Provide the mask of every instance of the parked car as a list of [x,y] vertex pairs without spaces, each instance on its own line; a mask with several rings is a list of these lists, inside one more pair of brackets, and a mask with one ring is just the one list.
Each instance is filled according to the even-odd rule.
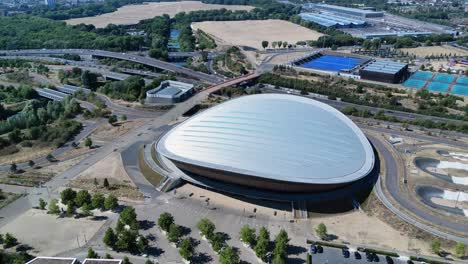
[[362,258],[360,253],[357,251],[355,251],[354,254],[355,259],[361,259]]
[[311,245],[310,248],[310,253],[312,254],[316,254],[317,253],[317,249],[315,245]]
[[349,258],[350,256],[350,252],[348,250],[344,249],[343,248],[342,253],[344,258]]

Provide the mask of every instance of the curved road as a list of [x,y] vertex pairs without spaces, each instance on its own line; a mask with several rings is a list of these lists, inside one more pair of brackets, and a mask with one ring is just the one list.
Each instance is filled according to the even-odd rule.
[[87,55],[99,57],[103,57],[124,60],[146,65],[149,66],[162,69],[169,71],[186,75],[210,83],[216,83],[222,81],[219,77],[199,72],[167,62],[148,57],[146,57],[134,54],[121,53],[101,50],[77,49],[46,49],[36,50],[30,49],[32,50],[0,50],[0,55],[7,56],[29,56],[52,55],[74,54],[81,55]]
[[405,221],[418,227],[428,232],[443,238],[468,243],[468,239],[466,236],[462,237],[449,234],[436,229],[419,221],[421,219],[433,225],[435,225],[464,234],[468,234],[468,225],[461,223],[451,222],[436,215],[432,214],[427,211],[422,209],[404,196],[399,187],[398,165],[393,155],[382,142],[374,137],[368,135],[369,139],[382,156],[381,158],[384,160],[385,164],[386,175],[384,183],[388,191],[394,200],[407,211],[417,216],[420,219],[415,219],[409,215],[393,206],[384,194],[381,188],[381,180],[377,181],[376,193],[379,198],[384,204],[387,207]]

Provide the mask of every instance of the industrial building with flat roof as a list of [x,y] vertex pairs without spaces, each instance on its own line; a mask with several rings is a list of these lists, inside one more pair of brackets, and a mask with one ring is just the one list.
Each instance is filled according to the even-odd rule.
[[329,14],[311,13],[302,13],[298,15],[302,18],[302,19],[319,24],[326,27],[342,28],[346,28],[365,27],[367,24],[367,22],[362,20],[353,19],[336,15]]
[[391,83],[401,83],[407,79],[410,75],[410,72],[408,70],[408,64],[391,61],[378,60],[370,63],[363,67],[360,71],[360,75],[362,79]]
[[310,3],[302,5],[304,9],[313,9],[322,11],[326,11],[335,13],[340,14],[355,16],[366,18],[379,17],[383,17],[384,13],[383,12],[375,11],[364,9],[352,8],[333,5],[323,4],[317,4]]
[[159,140],[156,146],[157,153],[168,167],[175,168],[191,182],[192,176],[223,184],[246,188],[252,190],[286,193],[314,193],[333,190],[346,186],[366,177],[374,168],[375,157],[372,146],[365,135],[348,117],[329,105],[304,97],[282,94],[261,94],[240,97],[215,106],[192,117],[172,129]]
[[146,92],[146,103],[155,103],[170,104],[182,102],[191,96],[195,93],[194,85],[176,81],[167,80],[162,82],[158,87],[150,90]]

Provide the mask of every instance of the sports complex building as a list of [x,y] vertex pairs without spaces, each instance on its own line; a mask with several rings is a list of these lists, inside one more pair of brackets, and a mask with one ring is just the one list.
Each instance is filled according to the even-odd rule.
[[364,66],[359,72],[362,79],[364,79],[389,83],[400,83],[406,80],[410,74],[408,68],[408,64],[404,63],[397,62],[384,60],[376,60]]
[[367,177],[374,170],[375,156],[372,146],[361,130],[347,117],[337,110],[323,103],[304,97],[282,94],[261,94],[246,96],[231,100],[208,109],[188,119],[165,134],[156,144],[156,152],[164,166],[170,168],[176,174],[190,182],[223,191],[250,196],[263,195],[265,199],[283,194],[314,193],[341,190]]
[[458,95],[464,96],[468,96],[468,77],[453,75],[442,73],[436,73],[424,71],[417,71],[407,80],[402,85],[409,88],[418,89],[426,89],[432,92],[443,92]]
[[320,51],[308,55],[294,60],[290,62],[292,66],[307,70],[319,72],[340,73],[349,73],[355,70],[362,65],[370,61],[371,59],[366,57],[353,54],[347,54],[329,51]]
[[182,102],[191,96],[195,93],[194,85],[176,81],[167,80],[162,82],[158,87],[150,90],[146,92],[146,103],[153,103],[170,104]]

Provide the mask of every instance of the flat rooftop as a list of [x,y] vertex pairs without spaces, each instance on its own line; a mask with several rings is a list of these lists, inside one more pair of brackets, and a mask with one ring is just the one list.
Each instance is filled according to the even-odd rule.
[[76,260],[76,258],[67,258],[49,257],[37,257],[32,260],[26,263],[27,264],[73,264],[77,263]]
[[339,26],[361,25],[365,25],[366,23],[365,21],[361,20],[353,19],[336,15],[329,14],[311,13],[302,13],[298,15],[303,18],[303,19],[317,23],[324,26],[334,26],[341,25]]
[[92,259],[88,258],[83,261],[83,264],[119,264],[123,261],[120,259]]
[[352,12],[361,14],[365,15],[370,14],[376,14],[380,15],[384,13],[382,12],[377,11],[362,9],[354,8],[325,4],[318,4],[308,3],[310,4],[306,4],[302,5],[308,8],[313,8],[327,10],[334,10],[339,11]]
[[147,93],[147,97],[172,98],[174,98],[188,91],[194,87],[192,86],[194,85],[181,82],[173,81],[167,80],[169,81],[164,81],[156,88],[148,91]]
[[398,72],[402,69],[407,66],[407,64],[398,62],[390,61],[378,60],[374,62],[372,62],[363,68],[363,70],[368,71],[385,73],[394,74]]

